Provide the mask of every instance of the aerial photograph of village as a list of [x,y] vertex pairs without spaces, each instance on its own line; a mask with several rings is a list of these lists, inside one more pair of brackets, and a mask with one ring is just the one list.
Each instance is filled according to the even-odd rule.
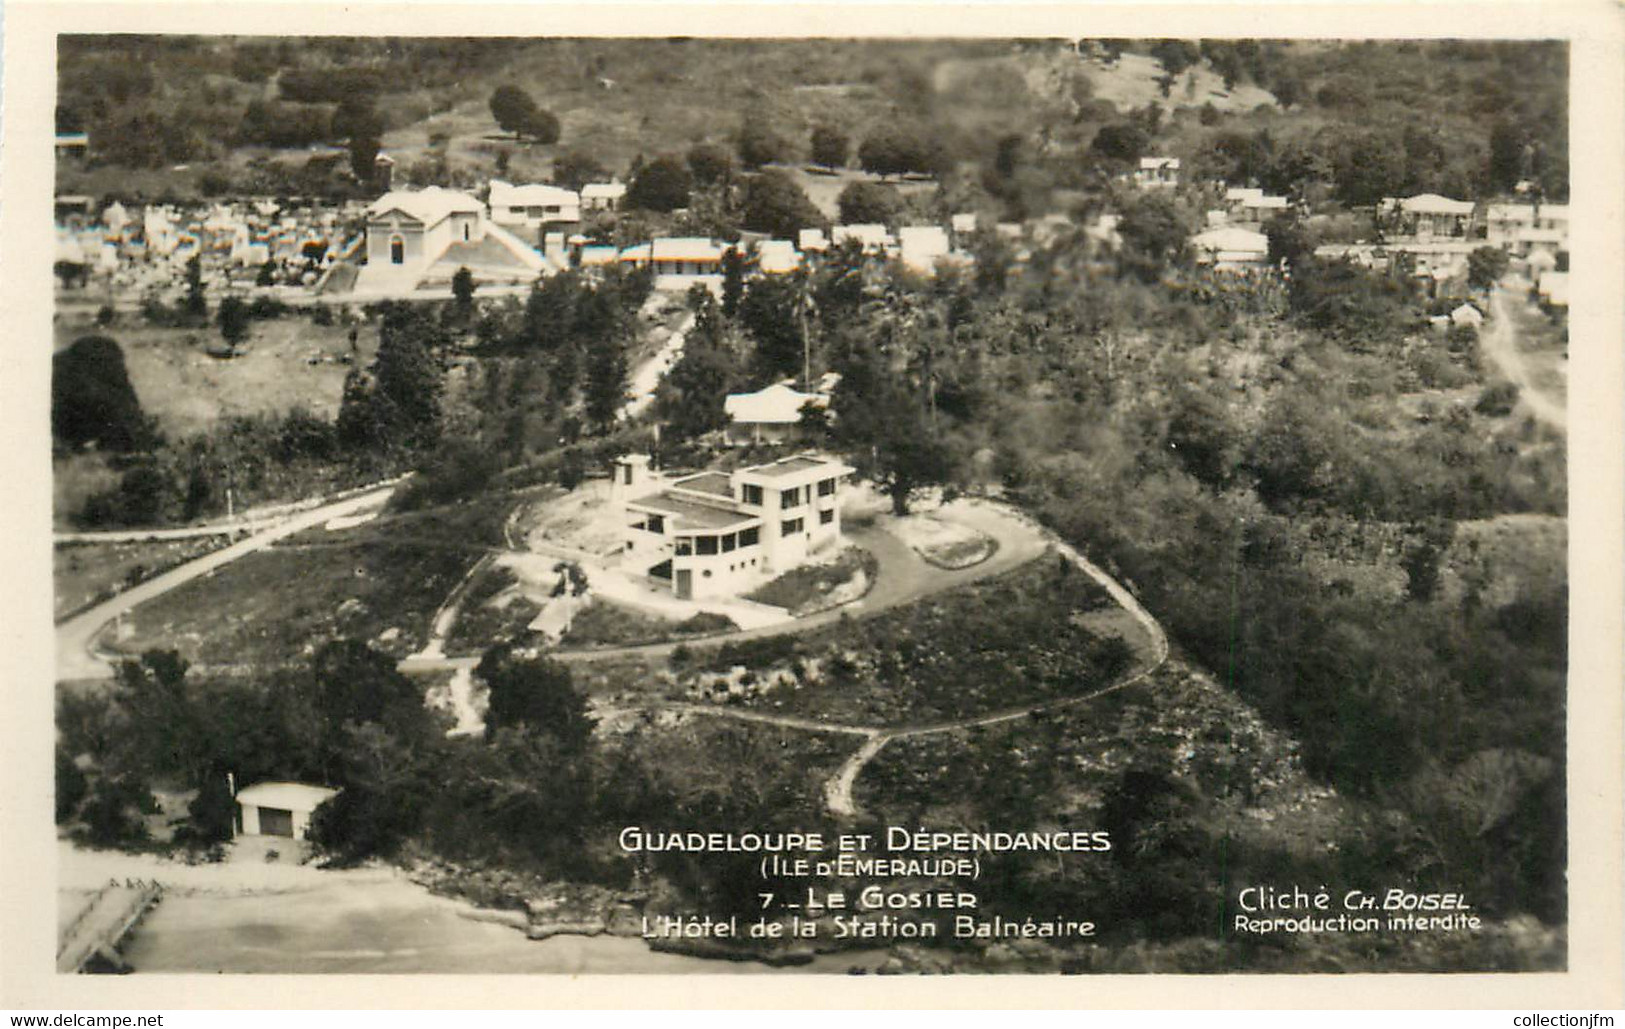
[[56,969],[63,973],[706,973],[711,974],[1552,972],[1567,969],[1569,47],[1564,41],[1071,38],[399,38],[118,34],[57,37],[51,391],[55,720]]

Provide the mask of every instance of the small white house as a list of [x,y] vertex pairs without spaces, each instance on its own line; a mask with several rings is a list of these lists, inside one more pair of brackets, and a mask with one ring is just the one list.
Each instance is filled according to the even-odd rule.
[[492,222],[512,228],[537,228],[551,224],[580,222],[583,199],[573,191],[546,184],[513,185],[501,180],[491,180],[488,200]]
[[1465,303],[1452,310],[1449,317],[1452,324],[1459,326],[1466,325],[1476,328],[1482,325],[1484,318],[1483,314],[1473,305],[1469,303]]
[[903,265],[911,271],[922,274],[934,274],[938,261],[949,259],[951,251],[948,235],[940,226],[904,226],[898,230],[899,257]]
[[802,255],[795,248],[792,242],[788,240],[769,239],[758,243],[756,256],[758,269],[764,274],[774,275],[791,273],[802,266]]
[[338,791],[330,788],[291,782],[263,782],[239,791],[236,798],[241,814],[243,835],[279,836],[302,840],[306,836],[312,812],[322,803],[336,795]]
[[604,183],[590,183],[583,186],[580,196],[580,202],[582,210],[593,211],[605,210],[612,211],[618,209],[625,195],[627,188],[625,184],[618,181]]
[[1236,270],[1262,267],[1267,264],[1269,245],[1266,234],[1238,227],[1230,226],[1207,230],[1192,237],[1190,243],[1199,264],[1210,264],[1216,270]]
[[636,267],[652,267],[655,276],[654,287],[660,290],[685,291],[696,284],[704,284],[715,290],[721,288],[724,247],[709,239],[697,237],[658,237],[645,244],[636,245],[621,251],[620,262]]
[[809,403],[820,408],[828,408],[830,396],[827,391],[808,393],[799,392],[788,380],[751,393],[729,394],[724,401],[724,410],[729,420],[727,439],[734,445],[789,442],[802,438],[804,431],[802,424],[802,408]]
[[1133,175],[1134,183],[1141,188],[1160,189],[1172,188],[1178,185],[1180,170],[1180,159],[1173,157],[1161,156],[1141,157],[1138,168]]
[[837,248],[855,240],[866,255],[887,256],[895,245],[895,241],[885,225],[876,223],[858,223],[860,224],[838,225],[833,228],[833,243]]

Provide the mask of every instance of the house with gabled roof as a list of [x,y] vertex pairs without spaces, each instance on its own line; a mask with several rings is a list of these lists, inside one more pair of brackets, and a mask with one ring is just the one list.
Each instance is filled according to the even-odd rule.
[[501,180],[491,180],[488,198],[491,221],[510,228],[525,230],[537,230],[547,226],[573,225],[581,221],[582,199],[575,191],[547,184],[514,185]]
[[548,263],[536,249],[486,217],[484,204],[466,194],[436,186],[416,191],[394,191],[384,195],[367,207],[366,265],[358,277],[355,288],[358,293],[407,291],[427,282],[449,282],[459,267],[467,267],[481,281],[527,281],[548,270]]
[[1210,265],[1216,270],[1239,270],[1264,267],[1268,262],[1269,241],[1265,234],[1236,226],[1222,226],[1199,233],[1189,240],[1199,264]]
[[617,181],[584,184],[580,194],[581,209],[588,211],[613,211],[618,209],[623,200],[627,190],[626,184]]
[[628,247],[620,253],[620,261],[628,266],[651,268],[654,274],[654,287],[661,290],[684,291],[696,284],[704,284],[716,291],[721,289],[724,247],[710,239],[701,237],[657,237],[649,242]]
[[803,408],[809,404],[826,410],[831,399],[828,391],[802,392],[794,388],[790,379],[751,393],[729,394],[724,400],[724,410],[729,422],[725,433],[730,444],[739,445],[792,442],[805,436],[802,418]]
[[790,240],[768,239],[757,244],[756,255],[757,268],[761,273],[771,275],[789,274],[802,266],[803,260],[802,255]]
[[1395,237],[1408,237],[1421,240],[1465,238],[1468,234],[1476,207],[1472,201],[1459,201],[1437,194],[1427,193],[1404,198],[1385,198],[1379,202],[1377,209],[1379,221],[1390,229],[1389,234]]
[[810,452],[728,472],[707,471],[666,481],[650,472],[648,455],[628,454],[615,461],[610,500],[623,511],[624,543],[620,562],[625,571],[669,583],[677,599],[703,599],[736,596],[839,545],[841,538],[840,503],[843,483],[856,470],[832,458]]
[[1133,174],[1133,183],[1143,189],[1163,189],[1172,188],[1178,185],[1181,163],[1178,158],[1166,156],[1141,157],[1138,167]]

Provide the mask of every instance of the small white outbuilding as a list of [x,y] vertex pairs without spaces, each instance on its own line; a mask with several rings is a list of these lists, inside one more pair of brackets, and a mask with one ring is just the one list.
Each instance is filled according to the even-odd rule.
[[239,791],[236,798],[241,814],[243,835],[282,836],[300,840],[305,839],[312,811],[323,802],[336,795],[338,791],[331,788],[291,782],[262,782]]

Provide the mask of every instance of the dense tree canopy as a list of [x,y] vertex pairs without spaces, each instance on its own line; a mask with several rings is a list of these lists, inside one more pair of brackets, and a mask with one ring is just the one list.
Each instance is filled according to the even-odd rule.
[[851,141],[846,133],[834,126],[826,123],[816,126],[811,134],[810,145],[810,152],[813,163],[832,169],[843,167],[846,163],[850,154]]
[[858,149],[859,163],[864,170],[886,177],[907,173],[936,174],[944,164],[943,154],[936,143],[915,130],[893,125],[880,128],[865,139]]
[[794,239],[799,229],[820,226],[824,220],[821,214],[798,184],[786,173],[777,169],[769,169],[755,175],[748,185],[743,207],[742,222],[745,229],[767,233],[775,237]]
[[883,183],[858,181],[845,186],[837,199],[841,222],[845,224],[859,224],[866,223],[895,224],[904,206],[903,198],[895,186]]
[[121,346],[110,337],[87,335],[52,356],[52,434],[60,443],[76,448],[92,443],[105,450],[124,452],[145,448],[153,439],[153,430],[130,383]]
[[568,749],[580,750],[591,738],[595,722],[587,714],[586,698],[574,687],[569,667],[548,658],[520,659],[505,647],[496,647],[484,653],[474,675],[488,686],[490,699],[486,722],[487,739],[493,738],[500,729],[523,726],[552,737]]
[[764,165],[777,162],[784,159],[787,149],[785,140],[768,115],[762,110],[751,110],[742,120],[736,139],[737,152],[744,167],[751,170],[759,169]]
[[692,176],[684,163],[675,157],[662,156],[642,166],[633,177],[625,197],[628,206],[658,212],[667,212],[687,205],[693,184]]
[[733,171],[733,160],[729,152],[722,147],[712,143],[700,143],[690,148],[686,155],[686,162],[695,184],[704,187],[725,184],[730,181]]
[[515,85],[507,84],[497,88],[490,97],[489,106],[494,119],[504,131],[512,132],[516,138],[527,137],[539,143],[550,144],[559,140],[560,124],[556,116],[538,106],[528,92]]

